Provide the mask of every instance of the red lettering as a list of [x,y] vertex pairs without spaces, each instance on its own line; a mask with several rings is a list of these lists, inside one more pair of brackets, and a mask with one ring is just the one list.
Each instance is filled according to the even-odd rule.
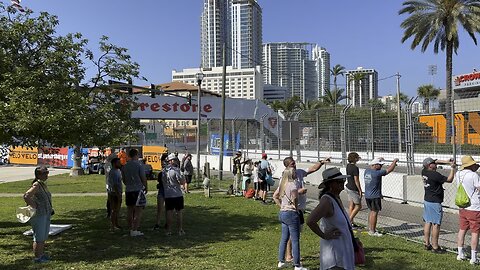
[[167,112],[171,110],[171,106],[167,103],[166,103],[162,105],[162,110],[165,112]]
[[213,112],[212,111],[212,106],[209,104],[207,104],[203,106],[203,111],[207,113]]
[[155,112],[159,111],[160,105],[157,103],[153,103],[150,107],[153,112]]
[[178,108],[179,104],[178,103],[174,103],[173,106],[173,110],[174,112],[178,111]]
[[145,111],[145,109],[150,105],[147,103],[141,103],[137,105],[139,106],[141,111]]
[[190,110],[190,106],[187,104],[183,104],[180,106],[180,110],[184,112],[186,112]]

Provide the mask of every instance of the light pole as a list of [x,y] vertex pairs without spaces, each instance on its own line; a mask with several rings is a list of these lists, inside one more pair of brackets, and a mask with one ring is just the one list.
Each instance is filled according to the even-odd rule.
[[204,77],[204,75],[201,71],[196,74],[197,86],[198,84],[197,101],[197,113],[198,111],[197,120],[197,133],[196,135],[197,139],[196,143],[197,161],[197,185],[199,184],[200,178],[200,131],[201,111],[201,94],[202,96],[201,87],[202,81]]

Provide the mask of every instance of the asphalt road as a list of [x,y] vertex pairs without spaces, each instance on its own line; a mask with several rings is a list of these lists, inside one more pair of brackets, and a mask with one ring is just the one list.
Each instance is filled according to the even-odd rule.
[[[35,166],[0,166],[0,184],[2,183],[20,181],[34,178],[34,172]],[[70,171],[69,169],[65,169],[49,168],[50,176],[60,174],[69,173]]]

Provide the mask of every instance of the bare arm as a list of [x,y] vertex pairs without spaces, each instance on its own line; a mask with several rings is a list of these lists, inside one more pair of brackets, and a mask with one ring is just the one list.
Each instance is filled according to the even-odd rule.
[[40,183],[36,182],[35,182],[29,190],[27,190],[23,197],[25,202],[30,206],[34,208],[37,208],[37,206],[33,199],[33,197],[39,188]]
[[387,175],[388,174],[392,172],[393,170],[394,172],[394,170],[397,165],[397,162],[400,160],[397,158],[395,158],[391,164],[390,164],[386,170]]
[[333,215],[333,207],[329,199],[328,200],[325,196],[321,198],[319,203],[315,209],[311,213],[308,218],[306,223],[313,232],[320,237],[327,240],[337,238],[339,237],[339,232],[337,228],[329,232],[323,232],[320,228],[318,224],[321,218],[330,217]]
[[330,157],[323,159],[313,165],[309,168],[307,170],[307,175],[308,175],[317,171],[325,164],[330,162]]
[[279,188],[277,188],[274,193],[273,195],[273,199],[276,204],[280,207],[281,206],[281,202],[279,192]]
[[360,198],[362,198],[362,191],[360,181],[359,176],[354,176],[354,181],[357,188],[359,192]]
[[448,177],[447,176],[447,181],[445,182],[451,183],[453,182],[455,174],[457,170],[457,166],[454,162],[450,162],[451,170]]

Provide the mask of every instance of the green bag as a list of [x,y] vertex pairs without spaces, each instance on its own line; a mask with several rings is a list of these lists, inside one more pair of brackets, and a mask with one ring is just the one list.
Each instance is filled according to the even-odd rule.
[[463,208],[469,207],[471,205],[470,200],[470,199],[464,188],[462,183],[460,181],[460,184],[457,190],[455,199],[455,203],[458,207]]

